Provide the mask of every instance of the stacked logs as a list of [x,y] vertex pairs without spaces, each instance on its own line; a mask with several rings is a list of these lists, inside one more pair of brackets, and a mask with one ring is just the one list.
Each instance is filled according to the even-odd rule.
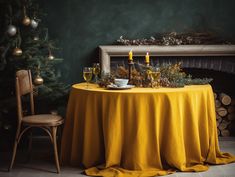
[[215,102],[216,116],[217,128],[218,136],[230,136],[233,131],[234,131],[235,127],[234,124],[235,126],[235,100],[232,100],[230,96],[224,93],[222,93],[218,94],[214,93]]

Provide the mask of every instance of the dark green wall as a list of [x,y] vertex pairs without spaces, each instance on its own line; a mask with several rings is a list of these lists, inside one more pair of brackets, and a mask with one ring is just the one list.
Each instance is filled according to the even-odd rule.
[[82,67],[91,65],[91,63],[98,60],[98,52],[97,47],[100,45],[111,44],[122,35],[129,38],[136,38],[149,37],[157,33],[176,31],[178,32],[207,31],[212,31],[216,32],[222,37],[229,39],[235,39],[235,0],[48,0],[40,0],[43,9],[48,15],[45,21],[49,28],[50,35],[54,38],[58,39],[60,47],[63,49],[61,55],[66,59],[63,67],[69,71],[64,72],[64,76],[69,83],[81,81]]

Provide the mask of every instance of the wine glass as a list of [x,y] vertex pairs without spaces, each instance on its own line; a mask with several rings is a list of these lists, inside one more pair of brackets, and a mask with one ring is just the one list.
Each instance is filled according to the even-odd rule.
[[98,76],[100,73],[100,64],[98,63],[93,63],[93,73],[95,76],[95,82],[96,84],[98,80]]
[[159,85],[159,80],[161,75],[160,70],[159,68],[154,68],[151,73],[151,78],[154,83],[154,85],[158,87]]
[[90,67],[84,67],[83,70],[83,77],[87,84],[86,88],[88,89],[88,83],[91,81],[92,77],[92,68]]

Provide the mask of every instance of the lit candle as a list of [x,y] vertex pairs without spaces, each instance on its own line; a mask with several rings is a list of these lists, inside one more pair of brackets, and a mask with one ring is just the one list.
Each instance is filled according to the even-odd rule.
[[130,50],[129,55],[129,61],[133,61],[133,54],[132,50]]
[[149,53],[147,51],[145,58],[146,63],[149,63]]

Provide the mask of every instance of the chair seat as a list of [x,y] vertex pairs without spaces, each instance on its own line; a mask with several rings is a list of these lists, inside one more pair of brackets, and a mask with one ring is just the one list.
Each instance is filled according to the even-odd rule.
[[31,125],[48,126],[56,126],[62,124],[64,120],[63,119],[61,116],[49,114],[37,114],[39,115],[35,115],[27,116],[23,117],[22,122],[24,124]]

